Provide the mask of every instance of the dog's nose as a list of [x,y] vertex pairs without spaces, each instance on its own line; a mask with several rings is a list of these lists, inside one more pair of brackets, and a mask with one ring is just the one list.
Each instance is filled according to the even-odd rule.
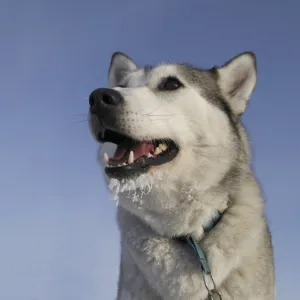
[[96,107],[107,106],[105,107],[112,106],[117,106],[122,102],[123,98],[122,96],[117,90],[104,88],[100,88],[95,90],[91,93],[91,94],[89,98],[89,104],[91,109],[95,109]]

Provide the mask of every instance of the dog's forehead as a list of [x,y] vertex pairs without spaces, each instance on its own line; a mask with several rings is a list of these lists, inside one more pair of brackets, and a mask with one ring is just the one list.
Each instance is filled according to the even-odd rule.
[[126,76],[124,84],[129,87],[137,87],[144,86],[150,83],[157,83],[161,78],[169,76],[176,76],[177,73],[178,75],[177,67],[176,65],[166,64],[159,64],[161,65],[153,66],[146,66],[135,71],[130,73]]
[[210,89],[215,88],[216,81],[210,72],[196,68],[192,66],[185,64],[176,64],[164,63],[154,66],[147,66],[143,68],[137,70],[127,75],[124,84],[129,87],[138,87],[153,83],[156,84],[160,81],[161,78],[169,77],[167,76],[177,77],[182,80],[186,83],[191,85],[195,85],[204,89]]

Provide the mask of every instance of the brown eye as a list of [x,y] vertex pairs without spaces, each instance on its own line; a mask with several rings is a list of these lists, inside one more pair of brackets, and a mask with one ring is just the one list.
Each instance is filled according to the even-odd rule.
[[163,80],[158,87],[159,90],[164,91],[173,91],[178,89],[184,86],[183,85],[176,77],[168,77],[164,79]]

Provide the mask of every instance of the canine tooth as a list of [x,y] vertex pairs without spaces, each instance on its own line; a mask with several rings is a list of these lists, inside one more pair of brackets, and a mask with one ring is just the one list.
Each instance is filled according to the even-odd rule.
[[150,158],[154,156],[149,152],[147,155],[148,158]]
[[160,148],[158,147],[157,147],[154,152],[154,155],[157,155],[161,153],[162,152]]
[[123,162],[122,165],[123,166],[127,165],[127,163],[125,162]]
[[109,157],[107,153],[104,153],[104,160],[107,164],[109,160]]
[[168,146],[164,143],[161,144],[160,143],[158,147],[163,151],[167,150]]
[[128,164],[130,164],[134,162],[134,155],[133,151],[130,151],[128,160]]

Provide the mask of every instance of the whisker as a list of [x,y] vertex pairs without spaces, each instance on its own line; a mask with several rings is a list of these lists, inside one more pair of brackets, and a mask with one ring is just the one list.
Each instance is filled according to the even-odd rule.
[[89,114],[85,113],[79,113],[75,114],[72,114],[72,116],[86,116]]
[[164,121],[168,120],[165,118],[161,118],[163,119],[156,119],[150,120],[152,119],[148,120],[152,122],[160,121]]
[[150,114],[152,115],[148,115],[152,117],[159,116],[172,116],[181,115],[179,114],[163,114],[159,115],[159,114],[154,115]]
[[145,113],[144,116],[148,116],[155,112],[159,107],[156,108],[152,111],[148,113]]
[[159,107],[158,107],[152,111],[148,113],[142,114],[145,116],[152,116],[150,117],[155,116],[168,116],[181,115],[179,114],[153,114],[155,111],[159,109]]
[[85,120],[82,120],[78,121],[72,123],[74,124],[83,123],[88,121],[86,118]]

